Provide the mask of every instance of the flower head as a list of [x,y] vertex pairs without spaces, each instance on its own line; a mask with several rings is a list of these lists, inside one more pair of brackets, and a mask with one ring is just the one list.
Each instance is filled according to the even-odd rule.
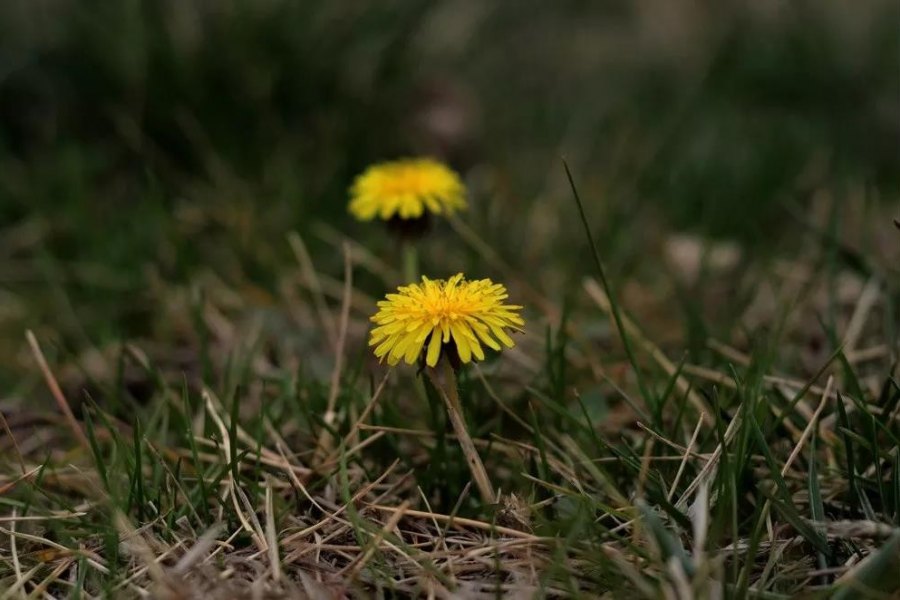
[[423,277],[421,283],[398,287],[398,293],[387,295],[385,300],[378,303],[379,311],[370,319],[378,325],[371,333],[369,346],[376,346],[374,355],[383,360],[386,356],[389,365],[396,365],[402,359],[411,365],[425,353],[425,364],[434,367],[441,356],[442,348],[463,363],[485,359],[482,344],[499,351],[501,347],[497,340],[510,348],[515,344],[505,330],[521,331],[524,322],[517,312],[523,307],[502,303],[508,296],[505,287],[488,279],[467,281],[460,272],[447,280],[433,280]]
[[432,159],[421,158],[401,160],[374,165],[358,176],[350,190],[351,198],[349,210],[357,219],[367,221],[377,217],[385,221],[397,218],[404,220],[420,219],[429,213],[440,214],[450,214],[466,207],[465,187],[457,174],[446,166]]

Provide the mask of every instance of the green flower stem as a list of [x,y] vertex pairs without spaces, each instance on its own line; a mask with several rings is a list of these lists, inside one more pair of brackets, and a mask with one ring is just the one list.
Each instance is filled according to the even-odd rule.
[[467,430],[461,404],[459,399],[455,372],[447,360],[443,360],[443,377],[438,373],[436,368],[427,367],[426,371],[433,384],[445,401],[449,417],[474,480],[484,501],[489,504],[496,504],[496,498],[494,490],[482,461]]
[[[418,282],[420,277],[419,272],[419,264],[418,249],[414,241],[404,240],[401,246],[404,280],[401,284],[406,285]],[[416,380],[415,390],[417,395],[423,404],[427,401],[427,394],[423,382]]]
[[403,258],[403,267],[404,285],[418,282],[419,278],[419,260],[417,247],[414,242],[405,241],[402,246]]

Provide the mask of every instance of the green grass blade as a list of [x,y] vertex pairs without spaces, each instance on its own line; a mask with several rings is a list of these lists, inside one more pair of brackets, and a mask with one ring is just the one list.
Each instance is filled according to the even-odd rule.
[[585,210],[567,162],[563,158],[563,163],[573,196],[578,208],[580,218],[590,246],[599,278],[609,301],[613,317],[628,360],[632,367],[642,396],[647,405],[653,407],[656,403],[654,398],[650,392],[632,349],[629,337],[625,329],[616,297],[607,279],[598,248],[594,240]]
[[850,600],[863,597],[894,597],[900,588],[900,533],[895,533],[884,545],[861,562],[836,585],[837,590],[832,598],[836,600]]
[[747,411],[747,422],[756,439],[757,445],[764,455],[781,500],[777,498],[775,494],[764,489],[761,489],[779,513],[809,542],[819,551],[827,555],[832,553],[826,539],[817,532],[803,520],[793,503],[792,496],[776,462],[757,422],[751,411]]
[[[818,479],[817,462],[817,441],[819,433],[818,421],[810,439],[810,457],[808,471],[808,490],[811,516],[813,521],[820,523],[824,522],[825,518],[824,504]],[[817,562],[820,570],[824,570],[828,568],[828,558],[826,554],[821,552],[817,552]]]

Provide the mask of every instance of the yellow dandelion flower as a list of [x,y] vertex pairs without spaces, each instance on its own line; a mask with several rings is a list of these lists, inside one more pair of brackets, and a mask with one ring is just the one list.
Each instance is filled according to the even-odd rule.
[[417,219],[427,215],[426,211],[436,214],[451,214],[466,207],[466,189],[458,175],[440,162],[425,158],[401,160],[374,165],[358,176],[350,190],[351,196],[349,211],[359,220],[368,221],[377,217],[383,220],[397,218],[405,220]]
[[511,348],[515,344],[505,330],[520,331],[524,323],[518,312],[522,307],[503,303],[508,297],[506,288],[487,279],[467,281],[461,272],[446,280],[433,280],[423,277],[421,283],[398,287],[398,293],[387,295],[385,300],[378,303],[379,311],[370,319],[378,325],[372,330],[369,345],[375,347],[375,355],[382,360],[386,357],[389,365],[396,365],[402,359],[411,365],[426,351],[425,363],[432,367],[437,364],[443,348],[455,355],[448,359],[468,363],[474,358],[478,360],[484,359],[483,344],[497,351],[501,350],[500,342]]

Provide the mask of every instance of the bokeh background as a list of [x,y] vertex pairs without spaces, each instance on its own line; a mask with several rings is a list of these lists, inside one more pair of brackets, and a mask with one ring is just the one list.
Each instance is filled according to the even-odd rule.
[[[203,343],[192,308],[208,300],[232,321],[251,313],[290,352],[329,373],[313,324],[289,308],[312,302],[301,259],[306,249],[326,291],[340,289],[342,235],[372,254],[354,280],[359,293],[381,296],[393,276],[398,250],[378,227],[354,223],[345,210],[351,178],[372,162],[408,155],[433,154],[460,170],[471,190],[471,208],[459,225],[442,224],[423,251],[424,272],[440,277],[459,270],[508,281],[515,294],[534,307],[534,296],[564,307],[591,265],[562,164],[566,157],[584,198],[596,237],[629,309],[682,307],[653,333],[661,344],[698,349],[711,327],[727,328],[752,298],[742,265],[772,268],[778,256],[799,250],[809,236],[838,234],[847,254],[870,252],[890,271],[897,239],[889,218],[897,209],[900,54],[897,2],[889,0],[852,3],[839,0],[417,1],[158,0],[144,1],[3,0],[0,4],[0,381],[8,398],[22,388],[22,366],[33,364],[21,332],[32,327],[53,357],[74,366],[60,378],[109,369],[107,349],[129,339],[183,370],[199,369],[196,348]],[[695,262],[716,255],[724,266],[711,291]],[[368,296],[355,305],[363,315]]]

